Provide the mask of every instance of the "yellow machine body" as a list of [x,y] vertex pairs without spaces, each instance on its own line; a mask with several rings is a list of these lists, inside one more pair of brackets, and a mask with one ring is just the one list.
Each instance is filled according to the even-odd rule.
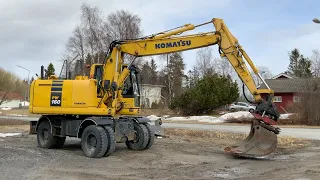
[[[99,101],[101,101],[101,98],[97,98],[97,80],[93,79],[81,80],[61,80],[51,79],[49,80],[34,80],[31,85],[30,92],[30,102],[29,111],[34,114],[55,114],[98,115],[110,115],[114,113],[112,108],[108,108],[103,104],[98,108]],[[134,107],[134,98],[126,98],[126,102],[123,109],[119,113],[126,115],[131,115],[139,113],[140,106]],[[118,99],[121,101],[121,98]]]

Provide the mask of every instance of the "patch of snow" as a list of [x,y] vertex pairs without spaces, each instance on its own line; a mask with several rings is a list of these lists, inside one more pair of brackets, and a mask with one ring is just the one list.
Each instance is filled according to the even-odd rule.
[[21,135],[21,133],[0,133],[0,137],[4,137],[15,136]]
[[232,119],[245,118],[252,118],[253,116],[250,112],[246,111],[237,111],[239,112],[234,112],[225,114],[217,118],[221,119],[219,120],[221,121],[225,121],[232,118]]
[[6,114],[6,116],[27,116],[29,115],[16,114]]
[[[239,111],[237,112],[232,112],[224,114],[218,117],[208,116],[186,116],[188,117],[177,116],[171,117],[167,115],[161,117],[154,115],[153,115],[148,116],[146,117],[153,121],[154,120],[160,119],[170,121],[193,121],[200,122],[217,123],[221,123],[225,122],[229,119],[234,119],[247,118],[249,119],[254,117],[250,112],[246,111]],[[288,113],[290,114],[282,114],[280,115],[280,119],[285,119],[289,118],[292,113]]]
[[292,115],[294,115],[294,113],[290,113],[286,114],[281,114],[279,118],[282,119],[287,119]]
[[181,116],[172,117],[166,116],[160,117],[153,115],[151,115],[146,117],[150,119],[151,120],[156,120],[161,118],[161,119],[169,121],[195,121],[202,122],[217,123],[224,122],[220,120],[215,117],[211,116],[195,116],[179,117]]
[[4,110],[12,110],[12,108],[10,107],[4,107],[0,109]]
[[160,118],[162,118],[155,115],[150,115],[146,117],[149,118],[151,120],[156,120]]

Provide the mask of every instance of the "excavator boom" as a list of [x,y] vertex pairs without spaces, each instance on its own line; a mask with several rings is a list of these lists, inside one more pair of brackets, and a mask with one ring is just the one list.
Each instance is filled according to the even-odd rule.
[[[121,70],[119,64],[123,63],[123,54],[129,54],[137,57],[164,54],[183,51],[210,46],[218,44],[220,56],[228,60],[231,64],[244,84],[249,90],[258,105],[255,111],[251,114],[256,118],[252,121],[251,130],[248,137],[243,141],[229,147],[225,148],[225,152],[240,155],[250,155],[257,156],[266,155],[274,151],[277,146],[277,135],[281,130],[272,126],[276,124],[280,115],[272,101],[273,96],[273,92],[266,83],[268,89],[257,89],[253,79],[246,65],[247,62],[255,74],[265,83],[258,70],[255,66],[250,58],[234,36],[231,33],[222,19],[215,18],[211,21],[195,26],[191,24],[187,24],[177,29],[167,32],[159,33],[155,35],[143,38],[131,40],[121,40],[112,42],[109,48],[104,69],[108,71],[116,69],[114,76],[110,77],[105,74],[104,78],[104,82],[112,82],[116,84],[116,87],[122,86],[124,82],[129,75],[133,66],[134,60],[126,67]],[[203,33],[180,36],[175,36],[184,32],[212,22],[216,30],[212,32]],[[116,108],[119,99],[113,97],[113,106]],[[261,94],[266,94],[266,99],[262,98]],[[118,63],[111,63],[115,61]]]

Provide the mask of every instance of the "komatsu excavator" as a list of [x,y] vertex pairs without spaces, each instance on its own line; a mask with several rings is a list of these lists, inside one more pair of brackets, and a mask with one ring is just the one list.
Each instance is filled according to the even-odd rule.
[[[145,150],[150,148],[153,144],[156,133],[149,123],[150,119],[138,115],[140,111],[140,87],[138,79],[139,72],[134,64],[135,59],[128,64],[124,64],[124,55],[129,54],[137,57],[164,54],[200,48],[218,44],[220,56],[228,59],[242,81],[253,96],[257,105],[255,110],[252,114],[254,118],[249,135],[245,140],[224,149],[226,153],[239,156],[263,156],[272,153],[277,146],[277,135],[281,130],[273,126],[277,124],[280,115],[272,101],[274,92],[268,86],[251,60],[237,40],[231,33],[222,19],[214,18],[211,21],[197,25],[190,24],[142,38],[135,39],[115,40],[109,45],[104,64],[91,64],[89,77],[78,77],[74,79],[60,79],[54,76],[47,78],[41,77],[33,81],[30,88],[30,101],[29,112],[35,114],[42,114],[38,121],[30,122],[30,134],[37,134],[38,145],[43,148],[61,148],[64,144],[67,136],[81,138],[81,146],[85,156],[96,158],[109,155],[115,150],[115,143],[125,143],[130,150]],[[214,25],[215,31],[188,35],[181,35],[182,33],[210,23]],[[248,70],[245,60],[250,66],[255,74],[267,85],[267,89],[257,89],[252,77]],[[262,94],[266,94],[266,99],[262,98]]]

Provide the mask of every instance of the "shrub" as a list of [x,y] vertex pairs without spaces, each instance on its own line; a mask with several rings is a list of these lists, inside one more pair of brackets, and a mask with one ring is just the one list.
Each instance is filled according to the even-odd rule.
[[227,104],[234,102],[239,96],[237,82],[232,82],[230,78],[224,76],[220,77],[217,75],[209,75],[211,76],[206,76],[199,80],[196,85],[192,88],[185,90],[181,95],[174,98],[173,99],[169,107],[171,109],[180,111],[184,115],[197,115],[206,114],[211,112],[215,109]]

